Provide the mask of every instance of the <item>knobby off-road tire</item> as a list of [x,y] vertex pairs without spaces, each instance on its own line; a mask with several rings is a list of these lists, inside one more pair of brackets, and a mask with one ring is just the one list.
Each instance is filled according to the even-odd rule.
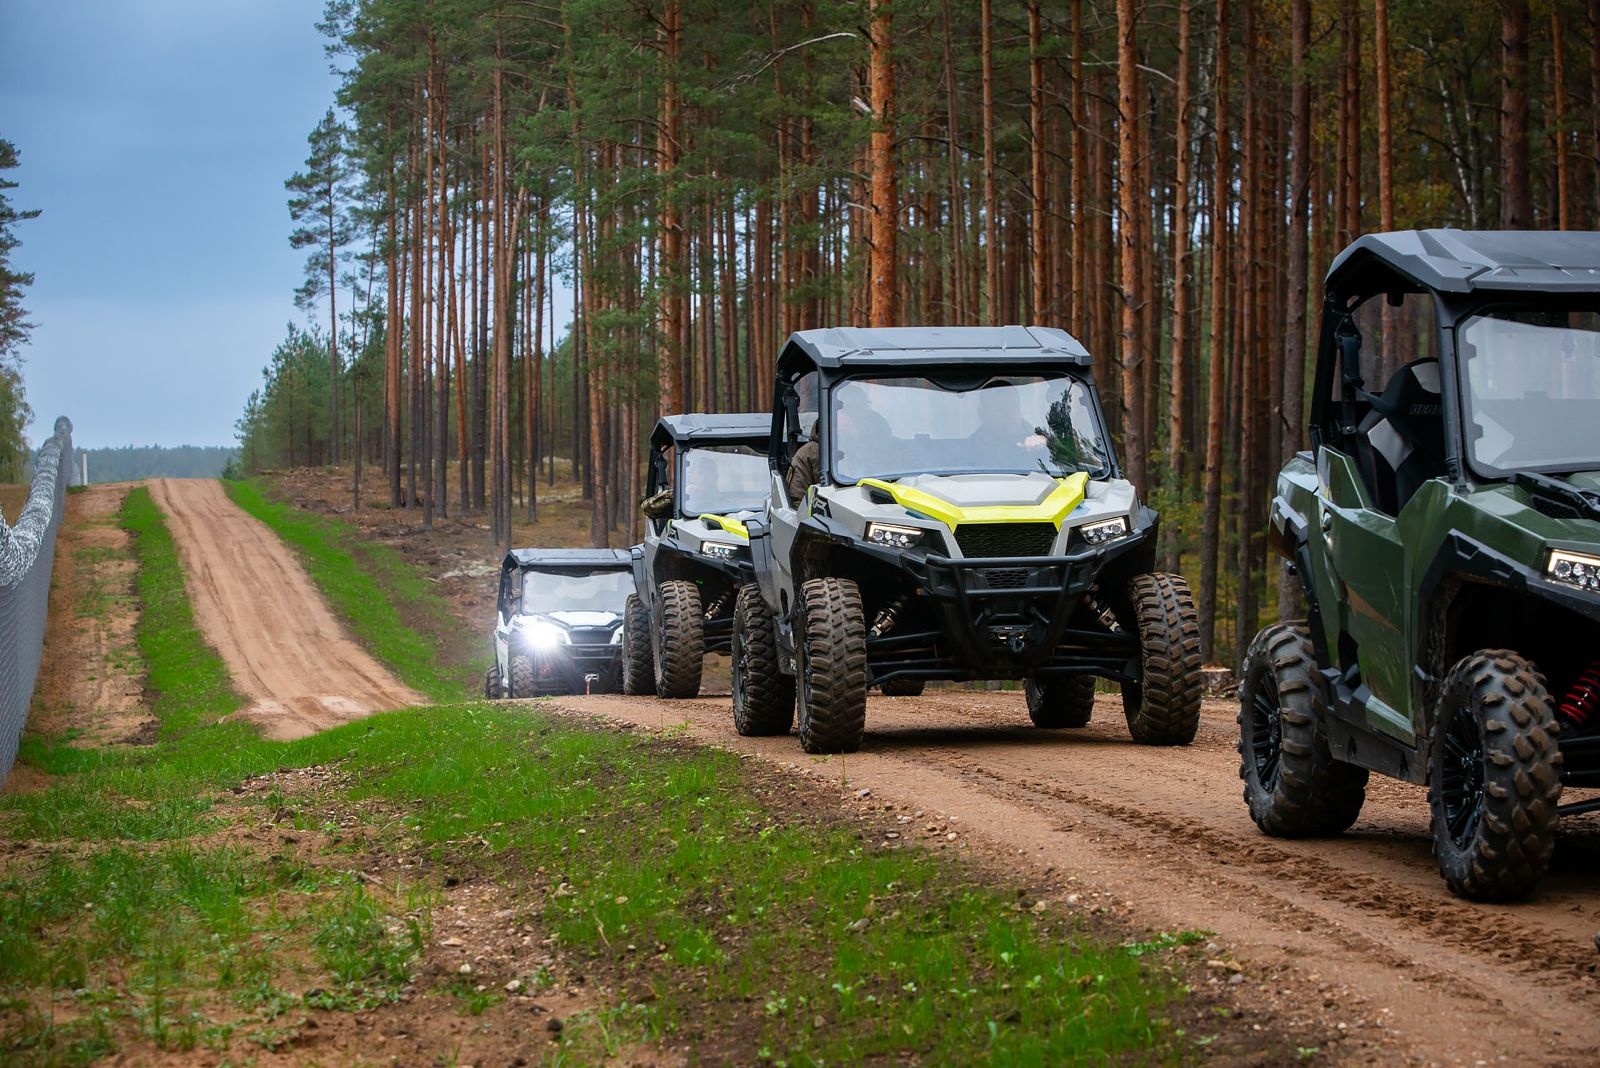
[[485,697],[489,699],[498,699],[504,696],[499,665],[497,663],[486,671],[485,682]]
[[1363,805],[1368,770],[1334,759],[1320,724],[1324,701],[1309,633],[1301,626],[1282,624],[1263,629],[1253,640],[1244,661],[1240,691],[1240,773],[1251,818],[1264,833],[1280,837],[1312,837],[1338,835],[1354,823]]
[[1435,849],[1440,871],[1452,893],[1475,900],[1498,901],[1526,897],[1547,870],[1553,849],[1561,787],[1555,708],[1541,675],[1531,663],[1511,650],[1482,650],[1459,661],[1447,675],[1440,692],[1430,742],[1429,793]]
[[525,698],[535,696],[535,681],[534,666],[531,657],[524,654],[514,654],[509,657],[510,687],[509,696],[513,698]]
[[807,753],[848,753],[859,749],[864,733],[866,705],[866,643],[862,604],[857,583],[847,579],[827,577],[808,580],[801,586],[796,633],[799,740]]
[[1131,736],[1137,743],[1151,745],[1186,745],[1192,742],[1198,727],[1203,684],[1198,617],[1187,582],[1181,576],[1154,572],[1131,579],[1130,594],[1140,646],[1142,684],[1123,684],[1124,709]]
[[1043,729],[1082,728],[1091,722],[1095,692],[1095,677],[1087,675],[1073,675],[1065,678],[1039,682],[1031,678],[1025,681],[1024,688],[1029,715],[1034,726]]
[[625,695],[634,696],[653,695],[656,690],[655,669],[647,615],[642,600],[635,594],[630,594],[626,599],[623,626],[623,650],[621,660],[622,690]]
[[660,618],[656,620],[658,640],[655,663],[655,690],[663,698],[691,698],[697,696],[700,688],[704,656],[703,616],[698,586],[687,580],[670,580],[660,584]]
[[926,684],[926,680],[918,679],[896,678],[887,681],[881,684],[880,691],[884,696],[895,697],[915,697],[923,694]]
[[733,712],[736,732],[745,736],[787,735],[794,721],[796,680],[780,671],[776,621],[762,598],[758,587],[752,582],[741,587],[736,602],[731,644]]

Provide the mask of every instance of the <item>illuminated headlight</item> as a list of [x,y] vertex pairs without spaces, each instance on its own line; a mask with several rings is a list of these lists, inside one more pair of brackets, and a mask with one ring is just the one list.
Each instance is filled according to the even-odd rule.
[[1128,520],[1124,515],[1114,519],[1083,525],[1080,530],[1085,540],[1091,545],[1099,545],[1124,536],[1129,532]]
[[926,532],[921,529],[889,524],[872,522],[867,524],[865,538],[871,543],[897,549],[909,549],[918,545]]
[[1555,550],[1551,552],[1545,575],[1557,581],[1590,591],[1600,591],[1600,557]]
[[548,620],[524,617],[521,623],[521,629],[525,640],[534,650],[548,650],[560,646],[571,644],[571,639],[566,629]]
[[701,554],[720,559],[732,559],[737,553],[739,546],[731,543],[712,541],[707,541],[702,543],[699,550]]

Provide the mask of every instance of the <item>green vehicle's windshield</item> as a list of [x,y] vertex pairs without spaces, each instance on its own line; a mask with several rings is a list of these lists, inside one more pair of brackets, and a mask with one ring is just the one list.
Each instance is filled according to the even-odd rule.
[[836,482],[851,483],[865,477],[899,477],[912,474],[1009,473],[1043,472],[1057,477],[1083,471],[1100,478],[1110,472],[1107,448],[1088,385],[1068,376],[996,376],[967,389],[950,389],[923,377],[854,378],[841,383],[831,392],[832,468]]
[[623,613],[627,596],[634,591],[632,571],[611,569],[582,573],[532,570],[525,572],[523,581],[522,610],[529,613],[574,612],[603,612],[619,615]]
[[1516,471],[1563,472],[1600,469],[1600,312],[1591,307],[1581,309],[1493,310],[1465,319],[1457,329],[1468,458],[1475,470],[1488,477],[1501,477]]
[[681,511],[686,517],[709,513],[722,515],[743,510],[759,510],[764,504],[770,487],[770,470],[765,453],[746,445],[697,446],[685,453]]

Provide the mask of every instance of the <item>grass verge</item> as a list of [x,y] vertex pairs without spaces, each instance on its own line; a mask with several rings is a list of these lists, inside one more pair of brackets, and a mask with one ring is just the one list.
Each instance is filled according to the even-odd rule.
[[[146,495],[134,491],[123,520],[136,534],[144,615],[138,633],[162,726],[156,745],[76,754],[37,740],[25,754],[57,774],[45,793],[0,799],[0,828],[33,846],[0,862],[0,1059],[22,1063],[83,1063],[107,1054],[211,1048],[230,1057],[297,1049],[315,1020],[395,1009],[410,1023],[441,1013],[512,1031],[511,1048],[548,1062],[592,1063],[636,1043],[685,1047],[709,1063],[842,1064],[888,1060],[933,1063],[1176,1062],[1193,1048],[1170,1016],[1182,993],[1160,964],[1167,944],[1108,945],[1071,916],[1020,908],[1017,897],[918,849],[882,849],[824,815],[830,802],[725,753],[704,751],[663,738],[582,729],[527,705],[474,703],[385,714],[294,743],[267,743],[224,717],[237,703],[185,605],[175,551]],[[431,933],[435,910],[463,885],[484,885],[573,972],[598,977],[603,995],[552,1042],[517,1034],[513,1009],[556,983],[545,956],[511,956],[473,976],[426,965],[442,951]],[[329,585],[387,603],[387,578],[362,574],[332,522],[292,524]],[[318,771],[299,795],[277,784],[292,768]],[[428,657],[426,644],[401,634],[378,651],[404,649]]]

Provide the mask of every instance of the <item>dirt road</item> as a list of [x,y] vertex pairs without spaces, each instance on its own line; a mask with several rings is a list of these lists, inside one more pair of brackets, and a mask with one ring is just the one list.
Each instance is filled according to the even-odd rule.
[[[1431,857],[1425,793],[1409,785],[1374,779],[1363,814],[1351,833],[1332,841],[1283,841],[1258,834],[1241,800],[1232,703],[1209,700],[1195,745],[1179,749],[1150,749],[1129,742],[1118,696],[1101,695],[1087,730],[1046,732],[1030,728],[1021,693],[930,692],[920,698],[870,698],[865,749],[844,760],[845,796],[867,806],[906,816],[904,837],[971,844],[1032,867],[1077,904],[1102,903],[1139,924],[1162,930],[1209,929],[1238,955],[1248,987],[1291,1016],[1300,1009],[1365,1051],[1353,1059],[1381,1062],[1400,1055],[1425,1064],[1600,1064],[1600,957],[1594,938],[1600,923],[1600,821],[1588,816],[1566,821],[1553,872],[1533,901],[1513,906],[1479,906],[1449,896]],[[793,738],[745,739],[735,736],[727,697],[675,702],[639,698],[595,697],[562,700],[570,709],[652,728],[682,726],[693,736],[837,781],[840,760],[807,757]]]
[[240,715],[260,723],[264,736],[287,741],[379,711],[423,703],[425,698],[399,683],[345,633],[289,549],[268,528],[232,503],[216,480],[159,479],[149,483],[154,500],[164,513],[181,558],[197,623],[225,660],[237,689],[251,700]]

